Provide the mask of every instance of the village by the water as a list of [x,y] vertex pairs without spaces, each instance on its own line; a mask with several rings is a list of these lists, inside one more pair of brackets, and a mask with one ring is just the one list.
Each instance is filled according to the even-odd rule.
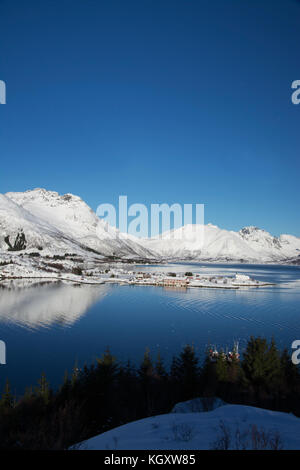
[[119,277],[119,281],[137,285],[154,285],[175,288],[195,288],[200,287],[230,289],[238,289],[241,287],[260,287],[272,284],[263,282],[253,279],[248,275],[236,273],[234,276],[203,276],[199,274],[193,274],[192,272],[180,273],[175,273],[171,272],[166,275],[165,273],[154,273],[144,272],[128,273],[125,274],[130,278],[122,279],[121,273],[115,273]]
[[192,273],[192,271],[174,272],[170,272],[155,270],[153,264],[149,270],[147,265],[125,265],[120,263],[110,264],[100,264],[81,259],[79,264],[79,258],[59,257],[59,263],[50,261],[41,257],[36,258],[27,256],[10,259],[5,259],[1,266],[0,273],[1,286],[17,280],[29,281],[50,280],[55,281],[70,282],[80,284],[97,284],[112,283],[141,286],[156,286],[173,289],[202,288],[227,289],[238,289],[248,287],[256,288],[260,287],[273,285],[273,283],[260,281],[253,278],[246,274],[237,272],[232,275],[221,275]]

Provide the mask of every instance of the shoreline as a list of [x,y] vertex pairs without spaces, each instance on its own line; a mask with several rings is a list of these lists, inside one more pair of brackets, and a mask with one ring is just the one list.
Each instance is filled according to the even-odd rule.
[[19,280],[33,281],[62,282],[68,282],[79,285],[96,285],[113,284],[133,286],[152,287],[161,287],[174,290],[182,289],[195,288],[193,289],[202,288],[232,290],[237,290],[241,288],[253,288],[268,287],[278,285],[275,283],[269,283],[265,282],[257,284],[243,284],[221,285],[206,284],[192,285],[187,284],[184,286],[177,285],[172,286],[172,285],[163,284],[163,280],[160,282],[150,282],[152,281],[144,282],[134,281],[122,278],[93,279],[81,278],[78,279],[74,278],[54,276],[12,276],[10,277],[2,277],[0,280],[0,284],[7,282],[11,282]]

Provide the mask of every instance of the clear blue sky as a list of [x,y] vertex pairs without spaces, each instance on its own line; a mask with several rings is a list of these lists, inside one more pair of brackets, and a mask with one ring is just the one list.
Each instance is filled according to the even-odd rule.
[[0,107],[1,192],[18,191],[39,187],[78,194],[95,209],[102,202],[116,204],[120,194],[128,195],[128,203],[205,203],[205,223],[211,222],[224,228],[236,230],[246,225],[257,225],[275,234],[290,233],[300,236],[299,203],[300,106],[291,104],[291,82],[300,78],[300,2],[290,0],[0,0],[0,78],[7,83],[7,104]]

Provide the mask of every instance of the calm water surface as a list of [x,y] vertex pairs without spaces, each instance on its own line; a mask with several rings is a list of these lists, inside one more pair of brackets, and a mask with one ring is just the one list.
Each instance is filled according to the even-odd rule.
[[0,339],[5,341],[7,346],[7,365],[0,365],[0,387],[8,377],[13,390],[21,394],[27,385],[34,384],[43,370],[54,387],[62,381],[65,370],[71,370],[77,360],[79,366],[89,364],[102,354],[106,347],[110,347],[112,353],[124,362],[131,358],[137,364],[143,356],[145,347],[149,347],[155,357],[159,349],[167,364],[186,343],[193,343],[200,356],[204,354],[206,347],[211,343],[223,348],[232,347],[233,341],[238,340],[242,350],[250,335],[274,336],[280,348],[289,347],[294,339],[300,339],[300,267],[281,266],[177,264],[160,266],[141,266],[137,270],[191,272],[203,274],[234,275],[237,271],[244,272],[257,279],[276,283],[275,286],[260,288],[245,288],[238,290],[229,290],[198,288],[181,290],[150,286],[129,286],[109,285],[76,287],[64,284],[51,284],[31,286],[14,285],[9,289],[0,289]]

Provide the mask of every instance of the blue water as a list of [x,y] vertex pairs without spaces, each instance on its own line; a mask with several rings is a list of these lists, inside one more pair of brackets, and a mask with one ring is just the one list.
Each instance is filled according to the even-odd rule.
[[280,348],[290,348],[292,341],[300,338],[300,267],[280,266],[176,264],[172,265],[139,267],[138,270],[191,272],[205,274],[234,275],[237,271],[246,273],[257,279],[276,283],[276,285],[262,288],[245,288],[238,290],[228,290],[199,288],[180,290],[149,286],[102,285],[77,287],[63,284],[51,284],[40,286],[22,286],[14,284],[10,290],[0,289],[0,339],[7,343],[7,365],[0,365],[0,387],[3,387],[6,377],[10,380],[12,388],[18,394],[23,392],[26,387],[35,383],[43,370],[54,387],[60,383],[66,370],[71,370],[76,361],[79,366],[92,363],[108,347],[119,360],[125,362],[130,359],[138,364],[147,346],[155,359],[158,350],[168,364],[186,343],[193,343],[200,357],[204,355],[205,350],[210,343],[220,347],[232,347],[233,342],[238,340],[242,351],[250,335],[270,337],[274,336]]

